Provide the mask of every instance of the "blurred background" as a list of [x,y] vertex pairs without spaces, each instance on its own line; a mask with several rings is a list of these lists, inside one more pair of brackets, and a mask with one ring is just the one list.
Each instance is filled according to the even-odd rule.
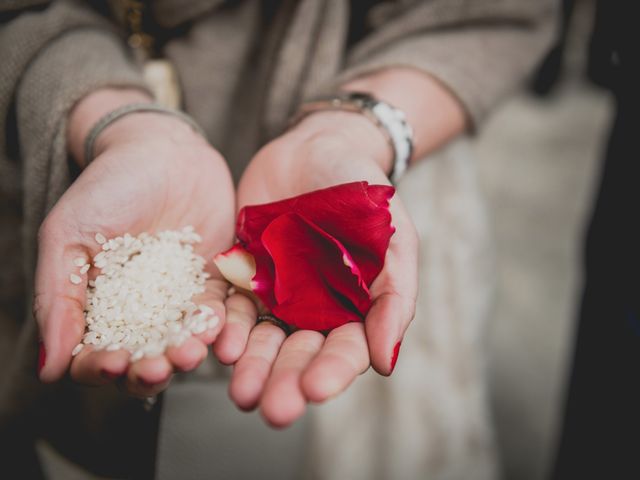
[[[540,96],[523,89],[494,113],[475,144],[483,190],[489,203],[497,255],[498,282],[494,315],[490,317],[488,327],[490,395],[505,479],[536,480],[545,478],[553,460],[572,352],[575,322],[582,285],[582,246],[611,120],[612,100],[608,92],[593,85],[586,76],[588,49],[596,3],[591,0],[576,0],[568,26],[568,34],[558,81],[546,95]],[[538,89],[547,87],[539,80]]]
[[[526,88],[512,96],[495,112],[474,141],[473,147],[478,157],[482,188],[488,201],[497,256],[498,285],[495,295],[495,304],[486,335],[489,348],[488,367],[491,403],[504,478],[511,480],[538,480],[546,478],[553,459],[560,422],[573,340],[575,319],[582,282],[581,261],[583,236],[592,202],[612,112],[612,100],[607,92],[593,85],[586,76],[588,48],[595,7],[593,0],[576,0],[567,31],[568,35],[557,82],[552,85],[538,82],[538,94]],[[56,456],[50,448],[41,445],[40,452],[48,469],[57,479],[92,478],[85,472],[79,472]]]

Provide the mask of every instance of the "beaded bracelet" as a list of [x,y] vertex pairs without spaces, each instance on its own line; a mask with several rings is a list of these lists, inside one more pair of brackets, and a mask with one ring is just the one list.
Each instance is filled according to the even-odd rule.
[[117,120],[131,113],[144,112],[154,112],[174,116],[182,120],[186,123],[197,133],[206,138],[205,133],[192,117],[183,112],[165,107],[161,105],[152,103],[132,103],[119,108],[103,116],[92,128],[86,138],[84,146],[85,160],[87,166],[94,158],[94,153],[95,141],[103,130]]

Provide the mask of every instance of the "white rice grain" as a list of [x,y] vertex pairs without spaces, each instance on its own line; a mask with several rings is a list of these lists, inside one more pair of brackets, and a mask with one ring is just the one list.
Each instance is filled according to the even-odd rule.
[[74,356],[74,357],[80,353],[80,352],[84,347],[84,343],[80,343],[76,345],[72,351],[72,356]]
[[[143,233],[135,237],[128,233],[123,236],[109,239],[98,232],[95,237],[102,250],[93,257],[93,266],[100,271],[95,279],[89,281],[85,311],[86,329],[82,344],[92,344],[96,350],[105,349],[109,351],[123,349],[131,352],[130,361],[134,362],[144,357],[151,357],[163,354],[168,346],[181,344],[192,335],[200,333],[217,325],[219,320],[212,308],[206,305],[195,305],[191,299],[205,291],[205,282],[209,275],[204,272],[205,260],[194,253],[194,244],[202,240],[191,226],[181,230],[160,232],[154,235]],[[86,274],[92,265],[83,258],[80,274]]]

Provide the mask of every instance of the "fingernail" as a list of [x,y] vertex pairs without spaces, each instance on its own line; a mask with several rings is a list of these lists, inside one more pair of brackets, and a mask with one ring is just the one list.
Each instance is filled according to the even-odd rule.
[[401,345],[402,341],[398,341],[394,347],[394,348],[391,361],[391,373],[393,372],[398,358]]
[[137,381],[139,385],[143,386],[144,387],[150,387],[154,385],[154,383],[150,382],[147,381],[142,378],[138,377]]
[[100,373],[102,377],[108,380],[113,380],[119,377],[121,375],[117,373],[109,371],[105,369],[100,369]]
[[43,368],[46,361],[46,352],[45,347],[43,341],[40,340],[38,344],[38,367],[38,375],[40,375],[42,368]]
[[156,386],[163,383],[167,381],[167,379],[166,378],[159,381],[150,382],[140,377],[138,377],[138,383],[142,386],[148,388]]
[[204,360],[204,358],[198,358],[197,360],[183,367],[178,367],[177,369],[182,372],[189,372],[195,370]]

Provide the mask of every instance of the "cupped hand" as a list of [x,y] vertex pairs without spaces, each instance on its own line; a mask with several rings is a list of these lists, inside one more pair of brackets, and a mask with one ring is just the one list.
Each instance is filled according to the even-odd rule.
[[[370,291],[373,303],[364,323],[349,323],[332,330],[326,337],[316,331],[300,330],[287,337],[279,327],[267,322],[256,324],[257,307],[251,299],[237,292],[226,300],[227,321],[214,347],[214,352],[223,363],[235,364],[230,386],[230,396],[240,409],[249,410],[258,407],[267,422],[276,427],[285,427],[301,416],[309,402],[322,402],[340,393],[371,365],[382,375],[389,375],[393,370],[404,333],[413,318],[417,291],[417,237],[414,226],[399,198],[395,196],[391,201],[392,222],[397,230],[391,239],[383,269],[371,286]],[[267,145],[257,153],[245,172],[238,187],[238,206],[267,203],[337,184],[365,180],[372,184],[389,184],[386,172],[390,169],[392,152],[381,133],[361,115],[343,112],[324,112],[310,115],[296,127]]]
[[40,371],[40,379],[46,382],[57,381],[69,369],[72,378],[84,384],[98,385],[116,381],[131,395],[146,396],[156,394],[167,386],[173,371],[188,371],[198,366],[207,355],[207,345],[214,341],[224,322],[225,312],[223,303],[227,287],[213,266],[208,268],[211,278],[207,281],[205,293],[194,302],[209,305],[221,320],[216,328],[189,339],[178,347],[170,347],[164,355],[142,359],[131,364],[127,351],[93,351],[88,345],[72,360],[72,349],[81,341],[85,326],[83,311],[88,279],[87,275],[81,275],[81,284],[70,283],[70,273],[79,274],[73,262],[78,256],[89,260],[101,249],[94,236],[99,232],[108,238],[122,235],[174,230],[191,224],[204,240],[194,250],[207,259],[230,246],[233,238],[235,203],[233,184],[222,156],[180,119],[154,113],[129,114],[111,125],[99,138],[96,157],[58,201],[40,227],[34,310],[44,347],[44,364]]

